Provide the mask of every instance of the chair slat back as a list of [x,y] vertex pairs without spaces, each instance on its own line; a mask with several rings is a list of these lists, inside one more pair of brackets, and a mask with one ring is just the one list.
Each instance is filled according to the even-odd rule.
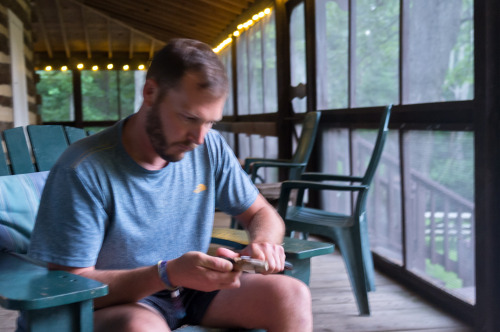
[[[302,130],[298,144],[297,148],[293,157],[292,161],[296,163],[307,163],[310,157],[314,144],[316,137],[321,115],[321,112],[316,111],[307,113],[303,122],[302,126]],[[298,179],[303,172],[305,168],[305,166],[301,168],[294,168],[290,169],[289,180]]]
[[376,141],[373,152],[366,170],[365,174],[363,178],[362,184],[370,185],[372,181],[381,157],[387,137],[388,133],[388,126],[392,108],[392,105],[388,105],[385,109],[381,118],[380,122]]
[[62,125],[28,125],[27,129],[36,163],[38,171],[48,171],[52,167],[59,157],[68,146],[68,142],[64,131]]
[[69,144],[72,144],[77,141],[87,136],[87,132],[83,128],[79,128],[68,126],[64,126],[64,130]]
[[9,175],[11,175],[11,171],[9,165],[8,165],[6,156],[4,151],[3,146],[0,146],[0,176]]
[[11,166],[12,174],[18,174],[31,173],[36,171],[35,167],[32,161],[29,148],[26,139],[23,127],[17,127],[10,129],[4,130],[3,134]]

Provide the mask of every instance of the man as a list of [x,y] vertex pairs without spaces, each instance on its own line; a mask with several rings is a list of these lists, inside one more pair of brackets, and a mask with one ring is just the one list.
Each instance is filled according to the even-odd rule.
[[[264,328],[270,331],[312,331],[311,299],[308,287],[296,279],[274,273],[283,270],[285,257],[281,244],[285,226],[275,211],[257,191],[220,135],[210,128],[221,116],[228,89],[228,82],[223,65],[207,45],[193,40],[177,39],[170,43],[156,55],[148,71],[143,91],[143,103],[138,113],[108,129],[78,142],[68,148],[51,171],[44,190],[29,252],[32,257],[47,262],[50,269],[61,269],[109,284],[109,295],[95,301],[95,331],[170,331],[186,323],[218,327]],[[213,215],[216,207],[236,217],[247,230],[251,241],[241,254],[268,261],[269,269],[267,275],[236,272],[228,260],[207,255],[213,223]],[[217,256],[234,257],[239,255],[227,249],[217,249]]]

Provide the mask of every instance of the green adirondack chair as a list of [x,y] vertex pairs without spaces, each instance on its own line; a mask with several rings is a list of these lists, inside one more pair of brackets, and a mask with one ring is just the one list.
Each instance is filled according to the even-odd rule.
[[27,130],[32,148],[36,166],[38,171],[49,171],[59,157],[68,146],[68,141],[62,125],[28,125]]
[[251,175],[251,179],[255,183],[258,177],[258,171],[262,168],[289,168],[289,180],[298,179],[305,169],[309,160],[314,144],[321,115],[321,111],[307,113],[304,119],[302,131],[296,150],[291,160],[283,159],[251,158],[245,158],[244,170]]
[[7,161],[6,154],[3,148],[1,148],[0,151],[0,176],[8,175],[12,174],[11,171],[10,167]]
[[297,147],[292,159],[247,158],[245,159],[244,170],[251,175],[252,180],[265,198],[275,206],[279,197],[281,183],[256,183],[259,178],[262,182],[262,178],[259,174],[259,170],[266,168],[284,168],[289,170],[288,177],[289,180],[298,179],[305,169],[308,163],[314,144],[321,116],[321,111],[307,113],[302,124],[302,130]]
[[[6,175],[31,173],[37,171],[44,171],[49,170],[69,144],[89,135],[84,129],[67,126],[53,125],[28,125],[26,128],[27,138],[23,127],[17,127],[3,131],[3,135],[6,151],[0,148],[0,176]],[[32,156],[30,153],[30,145],[31,146]]]
[[64,126],[64,130],[69,144],[72,144],[77,141],[88,136],[89,135],[87,131],[85,129],[68,126]]
[[[264,183],[262,178],[259,174],[259,170],[266,168],[284,168],[289,170],[288,179],[298,179],[305,169],[309,160],[314,144],[321,116],[321,111],[307,113],[304,119],[302,130],[297,147],[292,159],[281,159],[259,158],[250,157],[245,159],[243,167],[246,172],[250,174],[252,182],[254,182],[259,191],[272,205],[277,206],[280,193],[281,182],[273,183]],[[231,228],[241,228],[233,217],[231,224]]]
[[10,161],[10,166],[11,174],[18,174],[31,173],[36,171],[35,167],[32,161],[29,148],[26,140],[25,133],[23,127],[15,127],[17,128],[8,129],[3,132],[4,141],[7,149],[7,153]]
[[[360,315],[369,315],[370,311],[367,292],[375,290],[373,261],[370,250],[366,217],[366,203],[367,195],[380,159],[382,154],[388,132],[388,125],[392,106],[387,106],[383,114],[379,127],[375,146],[364,176],[349,176],[319,173],[303,173],[299,180],[286,181],[282,184],[278,207],[278,211],[285,222],[288,234],[296,231],[305,234],[316,234],[328,239],[337,245],[344,260],[359,310]],[[324,190],[353,192],[357,194],[353,210],[351,214],[336,213],[304,206],[303,201],[305,190],[311,190],[320,191]],[[292,189],[299,189],[295,205],[289,205],[289,197]],[[348,183],[344,185],[323,183],[326,181],[338,181]]]

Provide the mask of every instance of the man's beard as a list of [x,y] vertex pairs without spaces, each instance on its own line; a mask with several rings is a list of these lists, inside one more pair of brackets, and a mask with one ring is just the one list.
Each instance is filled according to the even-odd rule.
[[161,120],[159,114],[159,108],[157,103],[152,105],[152,106],[147,115],[146,124],[146,131],[149,138],[151,144],[156,153],[163,159],[168,162],[175,162],[179,161],[183,158],[183,154],[178,154],[176,155],[167,153],[169,145],[165,136],[162,130]]

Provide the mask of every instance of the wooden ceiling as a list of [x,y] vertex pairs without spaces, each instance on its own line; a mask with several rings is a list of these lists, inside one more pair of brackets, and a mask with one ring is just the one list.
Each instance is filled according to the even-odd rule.
[[229,28],[246,10],[252,6],[255,0],[33,0],[33,22],[35,61],[35,66],[40,66],[48,62],[80,61],[84,59],[95,61],[108,59],[119,60],[147,60],[170,39],[178,37],[198,39],[213,46],[218,42],[222,32]]

